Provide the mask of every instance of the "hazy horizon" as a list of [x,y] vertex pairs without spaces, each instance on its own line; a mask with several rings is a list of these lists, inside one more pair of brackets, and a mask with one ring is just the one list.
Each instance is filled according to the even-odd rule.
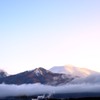
[[83,1],[77,0],[44,0],[0,0],[0,69],[3,69],[12,74],[24,71],[33,69],[37,67],[43,67],[47,69],[48,69],[54,66],[60,66],[70,64],[79,67],[83,67],[91,69],[100,72],[100,31],[99,26],[100,28],[100,1],[98,0],[81,0]]

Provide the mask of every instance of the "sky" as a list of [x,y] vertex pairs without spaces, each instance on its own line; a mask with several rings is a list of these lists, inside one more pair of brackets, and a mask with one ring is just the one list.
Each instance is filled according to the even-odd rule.
[[89,68],[100,72],[100,27],[99,29],[100,23],[100,1],[98,0],[0,0],[0,69],[4,69],[6,71],[11,74],[13,74],[27,70],[31,70],[37,67],[43,67],[47,69],[48,69],[54,66],[60,66],[70,64],[81,67]]

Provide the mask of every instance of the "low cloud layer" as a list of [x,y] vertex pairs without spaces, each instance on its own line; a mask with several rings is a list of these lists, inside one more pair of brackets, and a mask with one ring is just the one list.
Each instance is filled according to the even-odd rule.
[[19,85],[10,85],[2,84],[1,83],[0,88],[1,93],[0,91],[0,97],[16,96],[20,96],[24,95],[29,96],[42,93],[44,94],[49,93],[47,94],[58,93],[76,93],[87,92],[91,92],[96,93],[100,92],[100,84],[93,84],[95,85],[91,84],[76,84],[70,85],[56,86],[57,87],[51,86],[47,86],[39,84],[31,84],[25,85],[27,84]]

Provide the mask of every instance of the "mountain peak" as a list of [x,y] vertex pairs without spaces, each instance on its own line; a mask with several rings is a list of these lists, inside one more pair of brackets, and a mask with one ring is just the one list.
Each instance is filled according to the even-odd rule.
[[73,76],[86,77],[94,73],[97,73],[95,71],[85,68],[81,68],[70,65],[65,65],[67,66],[56,66],[50,69],[50,71],[57,73],[61,73],[73,75]]
[[40,73],[42,75],[44,73],[42,73],[44,69],[40,67],[35,69],[34,70],[35,74],[38,76]]
[[38,68],[34,69],[35,74],[38,76],[39,75],[43,75],[49,72],[51,72],[41,67]]
[[39,67],[33,70],[47,70],[43,68],[41,68],[43,67]]
[[7,72],[3,71],[5,70],[0,69],[0,78],[8,76]]

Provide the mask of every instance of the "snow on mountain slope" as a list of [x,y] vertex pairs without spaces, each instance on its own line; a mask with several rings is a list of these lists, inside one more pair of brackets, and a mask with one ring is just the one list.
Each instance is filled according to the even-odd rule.
[[70,65],[65,65],[67,66],[56,66],[51,68],[50,71],[51,71],[55,73],[60,73],[69,74],[73,76],[86,77],[92,74],[97,73],[97,72],[90,70],[86,68],[81,68]]

